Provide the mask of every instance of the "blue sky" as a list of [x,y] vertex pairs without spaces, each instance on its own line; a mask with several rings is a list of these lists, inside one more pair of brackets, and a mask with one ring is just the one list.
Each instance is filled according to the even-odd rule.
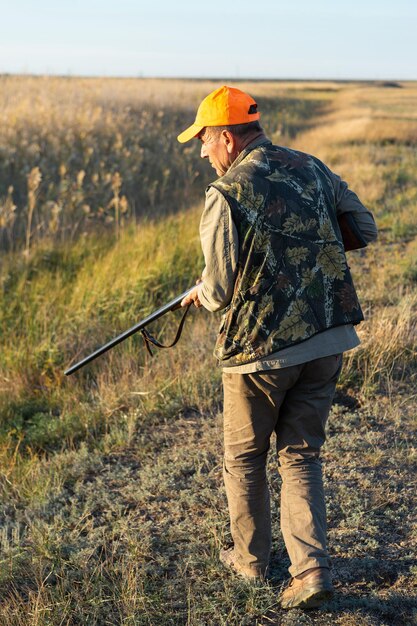
[[75,75],[260,78],[417,79],[417,0],[285,0],[210,0],[206,2],[186,0],[168,1],[120,0],[116,3],[104,0],[0,0],[0,72]]

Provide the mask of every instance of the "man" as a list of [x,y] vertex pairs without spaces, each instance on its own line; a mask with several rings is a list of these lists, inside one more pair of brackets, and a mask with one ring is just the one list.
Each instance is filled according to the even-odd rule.
[[281,503],[281,528],[291,563],[289,585],[281,595],[281,607],[316,608],[331,597],[333,591],[326,540],[326,515],[319,453],[325,439],[325,426],[342,363],[342,353],[360,344],[353,326],[364,319],[347,264],[337,217],[350,213],[360,237],[367,243],[377,238],[374,219],[347,185],[315,157],[272,144],[262,132],[256,103],[248,94],[224,85],[207,96],[199,106],[195,122],[177,137],[181,143],[197,137],[201,142],[201,157],[208,159],[219,178],[206,190],[206,201],[199,232],[206,264],[201,281],[181,305],[192,303],[212,311],[224,310],[214,353],[223,368],[224,404],[224,476],[234,547],[220,552],[221,561],[246,578],[264,578],[268,565],[271,542],[269,494],[266,478],[266,459],[273,431],[276,435],[279,470],[282,480]]

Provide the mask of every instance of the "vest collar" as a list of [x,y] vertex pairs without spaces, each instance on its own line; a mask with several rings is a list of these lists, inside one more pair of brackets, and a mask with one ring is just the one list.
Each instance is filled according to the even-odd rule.
[[230,166],[226,173],[228,173],[235,167],[244,160],[244,159],[251,151],[260,146],[267,145],[272,145],[271,140],[264,135],[262,135],[246,146]]

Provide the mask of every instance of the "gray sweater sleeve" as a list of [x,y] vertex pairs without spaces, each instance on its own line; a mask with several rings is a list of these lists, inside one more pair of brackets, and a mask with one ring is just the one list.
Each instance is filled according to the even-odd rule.
[[205,207],[200,220],[200,236],[202,249],[205,261],[205,268],[202,275],[203,280],[199,289],[199,298],[203,306],[210,311],[214,312],[225,308],[229,303],[232,297],[238,258],[238,233],[232,218],[230,208],[227,202],[220,192],[210,186],[206,193]]
[[339,176],[328,170],[331,176],[335,193],[336,211],[337,215],[344,213],[351,213],[365,241],[369,243],[377,239],[377,227],[372,214],[361,202],[358,197]]

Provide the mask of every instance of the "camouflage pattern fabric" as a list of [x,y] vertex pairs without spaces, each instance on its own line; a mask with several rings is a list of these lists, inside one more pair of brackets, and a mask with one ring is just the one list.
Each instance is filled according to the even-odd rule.
[[334,192],[327,168],[316,157],[282,147],[267,144],[248,151],[227,173],[212,184],[228,200],[239,237],[239,259],[233,297],[223,315],[214,354],[221,361],[228,361],[228,365],[248,363],[305,340],[322,331],[344,324],[356,324],[364,319],[346,260],[342,239],[336,216]]

